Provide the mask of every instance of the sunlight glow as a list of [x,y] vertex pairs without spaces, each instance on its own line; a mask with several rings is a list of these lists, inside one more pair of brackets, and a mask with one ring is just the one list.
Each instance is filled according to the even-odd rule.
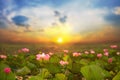
[[60,36],[57,40],[58,43],[63,43],[63,40]]

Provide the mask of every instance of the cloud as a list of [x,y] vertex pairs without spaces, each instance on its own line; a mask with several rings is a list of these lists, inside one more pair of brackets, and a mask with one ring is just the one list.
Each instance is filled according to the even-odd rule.
[[[98,30],[89,32],[87,32],[87,33],[82,35],[81,43],[82,42],[117,42],[115,41],[119,42],[120,40],[119,36],[120,34],[119,29],[120,31],[120,28],[117,27],[117,28],[113,26],[103,26],[105,27]],[[108,35],[109,35],[109,36],[108,37]],[[99,36],[99,37],[98,38],[98,36]],[[89,39],[88,40],[88,38],[89,38]]]
[[19,15],[12,18],[12,19],[15,24],[19,26],[27,26],[28,28],[29,24],[27,23],[28,19],[26,16]]
[[[70,26],[71,28],[72,26],[73,32],[77,33],[81,32],[85,33],[85,32],[98,29],[104,26],[104,25],[108,25],[107,21],[103,18],[108,14],[109,10],[110,9],[104,8],[100,8],[90,7],[95,3],[91,3],[95,0],[90,1],[88,0],[87,1],[81,0],[80,1],[79,0],[75,1],[72,1],[67,4],[62,6],[59,8],[58,8],[56,13],[59,14],[60,18],[66,21],[65,23],[69,24]],[[66,16],[65,18],[63,17]]]
[[59,11],[55,10],[54,12],[55,16],[58,16],[56,17],[61,16],[61,13]]
[[119,7],[115,7],[113,11],[114,14],[119,15],[120,15],[120,5]]
[[[78,34],[77,37],[78,35],[77,39],[80,36],[84,38],[82,39],[86,39],[90,36],[94,39],[101,33],[103,32],[101,31],[99,33],[93,31],[97,31],[102,28],[105,29],[106,25],[111,25],[115,27],[116,28],[120,25],[119,8],[120,7],[112,8],[111,9],[115,8],[114,9],[113,12],[110,12],[110,8],[107,7],[111,5],[106,5],[109,4],[111,4],[112,0],[108,4],[105,0],[99,1],[101,0],[61,0],[63,1],[55,0],[20,0],[22,1],[15,0],[11,0],[12,5],[10,4],[9,6],[5,5],[6,6],[8,6],[1,10],[4,10],[5,17],[13,24],[14,24],[11,28],[14,32],[18,32],[19,34],[23,34],[23,33],[31,36],[44,37],[49,37],[51,40],[51,37],[49,36],[55,37],[59,35],[61,36],[61,35],[65,37],[67,36],[71,36],[74,37],[74,35]],[[0,27],[4,28],[6,26],[6,21],[2,20],[0,20],[0,25],[4,25]],[[93,2],[100,2],[100,5],[101,7],[94,6],[96,3]],[[96,33],[99,34],[96,36],[92,36],[92,35]],[[94,32],[89,34],[88,33],[88,32]],[[104,7],[103,9],[102,5],[102,3]],[[114,1],[117,2],[117,0]],[[110,34],[109,31],[108,34]],[[103,38],[104,37],[100,38],[103,39]],[[104,2],[105,2],[107,3],[103,3]],[[5,0],[1,0],[3,1]]]
[[38,32],[44,32],[46,30],[42,29],[39,29]]
[[105,18],[108,23],[116,27],[119,27],[120,25],[120,15],[112,14],[110,14],[105,17]]
[[[67,21],[67,15],[62,14],[60,11],[55,10],[54,12],[55,16],[56,17],[57,17],[59,22],[62,23],[68,22]],[[55,21],[54,24],[57,24]]]
[[67,19],[67,16],[62,16],[64,17],[60,17],[59,20],[61,23],[65,23]]
[[[73,27],[73,33],[74,31],[76,32],[88,30],[91,29],[89,30],[96,28],[101,27],[97,25],[102,25],[106,24],[106,20],[105,22],[104,17],[106,14],[107,10],[105,9],[98,9],[89,7],[93,4],[93,3],[88,0],[87,1],[81,0],[82,1],[76,0],[78,1],[72,1],[72,0],[68,2],[64,4],[64,2],[61,6],[57,7],[50,6],[46,4],[47,5],[38,5],[36,4],[37,6],[30,7],[28,6],[16,11],[11,12],[7,17],[9,18],[9,20],[14,17],[18,15],[22,15],[27,17],[28,18],[30,19],[26,22],[30,25],[28,26],[34,27],[36,27],[32,29],[38,30],[41,26],[41,28],[45,28],[51,26],[52,26],[53,23],[59,25],[59,24],[63,24],[65,23],[70,24],[71,27]],[[24,22],[18,24],[23,25]],[[82,2],[84,3],[81,3]]]
[[[26,33],[27,34],[23,33],[17,33],[16,35],[16,32],[11,31],[3,29],[0,29],[0,35],[1,39],[0,37],[0,42],[6,42],[4,43],[8,42],[12,43],[10,42],[17,43],[29,43],[40,42],[38,37],[36,37],[34,33],[33,35],[35,36],[31,36],[33,34]],[[40,39],[44,41],[46,40]],[[26,35],[29,34],[30,36]],[[9,36],[8,37],[8,35],[9,35]]]
[[89,9],[78,10],[68,11],[67,23],[69,23],[73,28],[74,32],[84,32],[85,34],[85,32],[101,28],[103,25],[107,25],[106,20],[105,22],[104,17],[106,14],[106,10],[102,9],[91,9],[87,8]]
[[[0,29],[0,38],[1,36],[0,42],[9,42],[14,41],[15,38],[16,40],[17,36],[17,35],[12,32],[8,31],[10,30]],[[8,35],[9,35],[9,36],[8,37]]]
[[5,20],[0,19],[0,28],[4,28],[8,27],[8,26]]
[[2,15],[0,17],[0,28],[6,29],[10,27],[11,27],[12,23],[8,20],[7,19],[7,18]]
[[[107,14],[107,9],[99,8],[92,8],[88,6],[90,5],[91,7],[92,2],[91,2],[88,0],[86,4],[84,0],[83,2],[85,3],[83,5],[81,2],[77,1],[72,1],[68,3],[65,5],[63,5],[59,7],[51,7],[47,5],[42,5],[34,7],[26,7],[20,10],[19,9],[19,14],[16,10],[16,12],[12,12],[15,13],[12,15],[23,15],[27,17],[28,18],[29,18],[28,22],[31,27],[35,30],[39,30],[37,29],[41,28],[45,29],[50,26],[55,26],[52,24],[59,25],[61,24],[62,27],[62,24],[69,24],[69,28],[70,27],[74,30],[71,32],[78,33],[84,33],[88,31],[95,30],[100,28],[104,25],[107,25],[107,20],[106,22],[104,18]],[[78,4],[81,3],[81,5]]]
[[42,6],[40,7],[31,7],[31,9],[29,9],[29,7],[22,9],[19,11],[19,14],[26,16],[30,19],[29,20],[28,22],[30,26],[35,27],[37,28],[42,27],[50,26],[53,21],[54,23],[54,18],[53,14],[54,16],[53,12],[53,8],[46,6]]

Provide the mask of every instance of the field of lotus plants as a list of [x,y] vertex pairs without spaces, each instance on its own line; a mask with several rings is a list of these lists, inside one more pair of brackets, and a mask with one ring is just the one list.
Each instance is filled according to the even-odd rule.
[[52,49],[51,52],[46,52],[40,51],[34,54],[31,54],[31,50],[28,48],[22,48],[18,50],[17,50],[16,54],[0,54],[0,80],[120,80],[120,46],[118,45],[109,45],[109,48],[107,47],[103,49],[87,49],[83,51],[77,51],[66,49],[62,50],[58,52],[52,52]]

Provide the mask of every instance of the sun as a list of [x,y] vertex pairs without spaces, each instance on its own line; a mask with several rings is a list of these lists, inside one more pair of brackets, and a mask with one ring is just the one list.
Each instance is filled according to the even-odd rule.
[[60,37],[57,39],[57,43],[63,43],[63,38]]

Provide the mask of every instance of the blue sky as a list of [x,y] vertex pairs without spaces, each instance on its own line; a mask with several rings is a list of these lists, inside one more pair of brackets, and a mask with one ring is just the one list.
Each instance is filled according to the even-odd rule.
[[[75,41],[85,39],[89,36],[91,36],[92,39],[89,41],[95,41],[97,36],[100,35],[102,40],[104,39],[106,40],[107,38],[111,40],[116,39],[114,40],[119,40],[118,35],[120,32],[117,31],[120,30],[120,0],[0,0],[0,28],[2,31],[0,32],[4,32],[0,35],[7,35],[7,33],[5,34],[6,30],[9,34],[10,31],[13,34],[20,33],[14,37],[17,42],[16,38],[21,41],[20,38],[21,38],[23,34],[29,38],[29,41],[31,36],[35,35],[34,38],[37,39],[39,38],[40,39],[44,37],[44,38],[49,40],[47,41],[50,41],[49,38],[56,38],[57,34],[59,36],[71,38],[73,38],[77,40]],[[110,36],[111,37],[106,36],[106,34],[111,34]],[[43,37],[41,37],[37,35],[41,35]],[[116,34],[112,34],[114,32]],[[96,35],[93,33],[97,33]]]

